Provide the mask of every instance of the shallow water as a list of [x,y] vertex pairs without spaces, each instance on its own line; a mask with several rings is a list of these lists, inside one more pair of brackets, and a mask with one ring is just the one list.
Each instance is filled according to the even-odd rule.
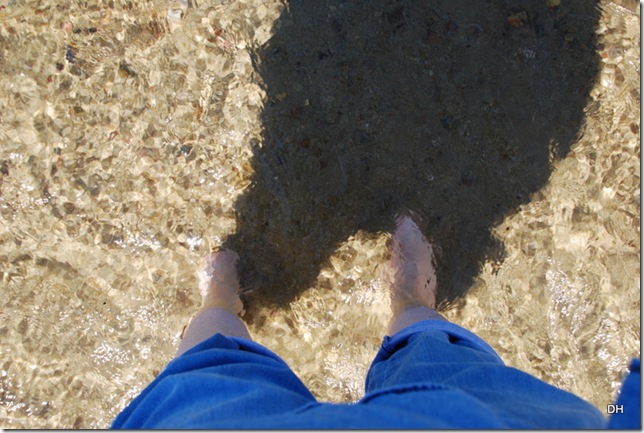
[[210,248],[227,242],[240,250],[248,311],[245,317],[256,340],[282,355],[319,399],[339,402],[360,399],[365,374],[389,320],[387,300],[376,267],[383,259],[391,215],[402,207],[411,207],[424,217],[422,227],[442,251],[439,283],[446,317],[484,337],[507,363],[588,399],[602,411],[614,398],[630,357],[639,356],[640,314],[639,7],[632,1],[600,2],[597,11],[585,2],[563,1],[557,10],[527,2],[480,11],[462,2],[375,2],[368,8],[339,1],[316,2],[226,1],[206,2],[0,2],[0,260],[3,296],[0,311],[0,426],[10,428],[103,428],[172,359],[183,326],[200,303],[195,271]]

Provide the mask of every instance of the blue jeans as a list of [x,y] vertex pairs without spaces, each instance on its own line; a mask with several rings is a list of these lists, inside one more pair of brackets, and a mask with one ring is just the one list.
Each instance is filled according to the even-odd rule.
[[426,320],[407,327],[384,341],[368,372],[364,397],[354,404],[319,403],[281,358],[266,348],[248,339],[228,337],[218,334],[197,345],[169,363],[155,380],[116,417],[111,428],[270,429],[382,429],[471,428],[482,429],[515,428],[545,429],[606,428],[607,420],[597,408],[573,394],[559,389],[514,368],[507,367],[491,347],[473,333],[445,320]]

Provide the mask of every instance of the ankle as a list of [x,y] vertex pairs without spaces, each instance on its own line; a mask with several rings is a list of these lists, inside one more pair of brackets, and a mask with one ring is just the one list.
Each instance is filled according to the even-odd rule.
[[388,335],[391,336],[410,326],[422,321],[429,320],[447,320],[434,309],[423,305],[409,305],[393,316],[389,326]]

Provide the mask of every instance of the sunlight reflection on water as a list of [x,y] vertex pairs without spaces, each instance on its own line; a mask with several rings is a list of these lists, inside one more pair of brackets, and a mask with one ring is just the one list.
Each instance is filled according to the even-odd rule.
[[[0,307],[0,428],[105,428],[120,409],[143,389],[174,355],[181,330],[200,302],[196,274],[202,256],[237,229],[233,205],[249,186],[253,141],[262,132],[259,120],[263,94],[256,82],[247,47],[270,38],[272,24],[282,10],[278,4],[251,0],[188,8],[190,2],[142,2],[131,10],[91,8],[73,4],[60,11],[55,8],[38,11],[15,2],[0,11],[0,37],[3,41],[0,88],[0,278],[4,295]],[[558,165],[547,187],[495,229],[507,250],[503,264],[485,262],[468,299],[444,315],[486,339],[509,364],[579,394],[601,408],[612,401],[630,357],[639,354],[639,106],[639,15],[612,2],[602,2],[602,77],[593,90],[587,122],[573,153]],[[282,356],[321,400],[354,401],[360,397],[367,368],[378,348],[388,319],[388,299],[375,266],[383,260],[387,235],[360,233],[342,243],[320,272],[315,283],[283,311],[267,309],[251,326],[253,337]],[[79,60],[75,64],[63,61],[68,46],[74,45]],[[231,25],[227,33],[217,33],[217,23]]]

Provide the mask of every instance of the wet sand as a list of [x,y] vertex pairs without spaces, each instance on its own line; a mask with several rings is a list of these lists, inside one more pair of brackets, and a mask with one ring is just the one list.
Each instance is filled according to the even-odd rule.
[[478,7],[460,1],[351,3],[331,0],[322,2],[232,1],[206,2],[124,2],[22,5],[12,1],[0,3],[0,257],[4,298],[0,310],[0,421],[7,428],[103,428],[172,358],[183,326],[200,303],[195,271],[210,248],[224,244],[239,251],[247,321],[255,339],[281,355],[320,400],[340,402],[360,399],[365,373],[379,345],[388,319],[388,299],[377,273],[395,214],[406,207],[423,216],[421,228],[440,250],[439,296],[445,316],[482,336],[507,363],[590,400],[602,411],[613,399],[631,357],[639,356],[640,320],[639,4],[628,1],[591,3],[584,1],[493,3]]

